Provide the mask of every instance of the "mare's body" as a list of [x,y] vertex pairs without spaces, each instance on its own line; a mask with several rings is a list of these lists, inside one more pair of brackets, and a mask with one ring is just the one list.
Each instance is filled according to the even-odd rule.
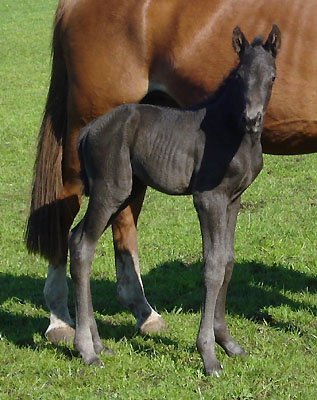
[[[267,113],[262,139],[263,151],[274,154],[297,154],[317,151],[317,65],[316,24],[317,0],[228,0],[59,0],[54,27],[52,76],[39,141],[30,214],[26,238],[28,249],[45,257],[50,263],[44,291],[46,301],[51,313],[47,335],[53,342],[73,335],[67,304],[66,266],[68,232],[80,205],[81,187],[76,143],[79,130],[88,122],[123,103],[149,102],[155,104],[170,104],[186,106],[202,101],[216,88],[233,67],[235,57],[229,47],[222,45],[230,40],[232,27],[239,23],[249,37],[268,31],[273,23],[277,23],[283,32],[284,44],[278,61],[279,75]],[[148,303],[145,297],[139,270],[136,233],[136,224],[143,200],[144,192],[114,219],[113,226],[119,299],[124,305],[137,304],[131,310],[137,321],[137,329],[148,332],[164,328],[164,322]]]
[[86,364],[100,364],[97,355],[103,348],[93,315],[89,281],[90,269],[97,241],[114,216],[142,193],[147,185],[167,194],[178,195],[192,194],[200,222],[203,242],[203,267],[205,291],[201,323],[197,340],[197,346],[203,360],[206,374],[216,373],[221,368],[215,355],[214,345],[216,340],[229,355],[243,354],[244,350],[229,335],[225,321],[225,309],[226,293],[233,266],[233,240],[241,193],[250,185],[262,168],[262,156],[261,137],[264,115],[271,93],[272,85],[275,78],[275,57],[280,47],[280,31],[274,26],[264,46],[259,38],[250,46],[238,26],[233,33],[233,45],[240,58],[239,65],[226,81],[217,98],[210,102],[187,110],[183,110],[136,104],[123,105],[87,125],[79,134],[78,149],[85,189],[90,198],[86,214],[73,232],[70,241],[71,274],[74,282],[76,297],[76,322],[75,345],[80,352]]

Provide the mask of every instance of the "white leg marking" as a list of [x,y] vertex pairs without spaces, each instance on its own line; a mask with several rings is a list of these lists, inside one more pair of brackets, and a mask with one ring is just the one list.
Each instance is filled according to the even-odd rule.
[[50,324],[46,332],[47,335],[53,329],[65,327],[70,326],[75,326],[70,316],[68,308],[68,288],[66,278],[66,265],[57,266],[49,265],[48,270],[47,278],[45,283],[44,292],[44,296],[48,307],[50,311]]

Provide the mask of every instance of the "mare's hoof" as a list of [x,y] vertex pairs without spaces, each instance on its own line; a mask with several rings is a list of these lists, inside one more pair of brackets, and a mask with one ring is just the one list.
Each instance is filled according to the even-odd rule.
[[46,332],[46,336],[49,341],[54,344],[56,344],[60,342],[72,342],[74,338],[75,332],[75,331],[72,327],[68,326],[64,325],[66,326],[50,329],[50,330]]
[[157,316],[148,318],[143,324],[139,327],[138,332],[142,334],[152,333],[159,332],[166,330],[168,327],[161,316],[157,315]]

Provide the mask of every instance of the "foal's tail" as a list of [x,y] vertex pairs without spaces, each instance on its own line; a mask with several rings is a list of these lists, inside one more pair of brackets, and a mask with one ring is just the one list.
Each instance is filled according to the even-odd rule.
[[60,213],[61,203],[60,199],[63,193],[62,169],[63,145],[65,140],[67,123],[67,73],[60,42],[59,37],[64,1],[60,1],[55,18],[52,46],[52,66],[50,86],[38,139],[37,155],[35,161],[30,211],[25,234],[26,245],[29,252],[39,254],[50,260],[62,259],[65,245],[61,244],[61,224]]

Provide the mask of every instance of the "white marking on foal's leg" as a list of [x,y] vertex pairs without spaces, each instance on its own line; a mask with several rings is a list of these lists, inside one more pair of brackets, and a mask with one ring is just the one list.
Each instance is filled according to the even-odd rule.
[[44,296],[48,307],[50,311],[50,324],[45,333],[48,338],[51,342],[55,342],[72,340],[74,336],[74,330],[72,327],[74,324],[68,310],[68,288],[66,278],[66,265],[54,266],[49,264],[47,277],[44,288]]

